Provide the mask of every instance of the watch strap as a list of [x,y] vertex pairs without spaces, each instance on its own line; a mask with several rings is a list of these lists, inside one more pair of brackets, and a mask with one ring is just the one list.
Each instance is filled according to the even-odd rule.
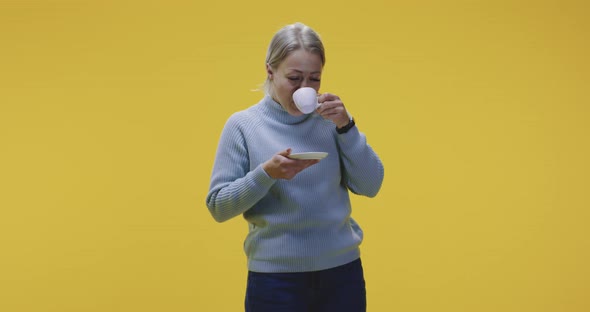
[[354,118],[351,117],[349,123],[341,128],[336,128],[337,133],[339,134],[343,134],[347,132],[353,127],[355,126],[355,123]]

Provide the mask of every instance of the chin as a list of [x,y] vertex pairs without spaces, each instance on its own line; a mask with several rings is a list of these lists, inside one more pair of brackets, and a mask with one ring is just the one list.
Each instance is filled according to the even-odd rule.
[[292,105],[289,110],[289,114],[293,115],[294,116],[301,116],[305,114],[303,113],[294,105]]
[[290,103],[286,106],[284,105],[283,107],[289,114],[294,116],[298,116],[302,114],[297,108],[294,103]]
[[304,115],[303,113],[297,110],[292,110],[288,111],[289,114],[293,116],[300,116]]

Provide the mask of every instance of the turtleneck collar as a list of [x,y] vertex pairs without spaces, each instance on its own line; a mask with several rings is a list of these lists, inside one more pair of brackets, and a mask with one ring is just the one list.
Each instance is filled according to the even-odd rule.
[[311,115],[292,116],[284,109],[282,105],[272,99],[272,96],[266,95],[261,102],[261,107],[264,113],[273,119],[285,124],[297,124],[302,122],[309,118]]

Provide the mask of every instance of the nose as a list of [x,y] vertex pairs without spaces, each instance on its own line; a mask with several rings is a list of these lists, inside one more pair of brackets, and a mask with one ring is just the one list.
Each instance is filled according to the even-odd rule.
[[311,84],[309,78],[304,78],[306,79],[303,79],[299,87],[300,88],[307,87],[311,87]]

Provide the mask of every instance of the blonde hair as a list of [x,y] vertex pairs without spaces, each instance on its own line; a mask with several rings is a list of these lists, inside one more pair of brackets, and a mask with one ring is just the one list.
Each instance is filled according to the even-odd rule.
[[[272,69],[276,69],[283,60],[293,52],[300,49],[303,49],[308,52],[317,54],[321,57],[322,67],[325,63],[325,53],[323,44],[318,34],[311,28],[299,22],[282,27],[275,35],[274,35],[270,43],[266,57],[266,62]],[[267,77],[263,87],[266,94],[270,94],[271,82],[267,74]]]

